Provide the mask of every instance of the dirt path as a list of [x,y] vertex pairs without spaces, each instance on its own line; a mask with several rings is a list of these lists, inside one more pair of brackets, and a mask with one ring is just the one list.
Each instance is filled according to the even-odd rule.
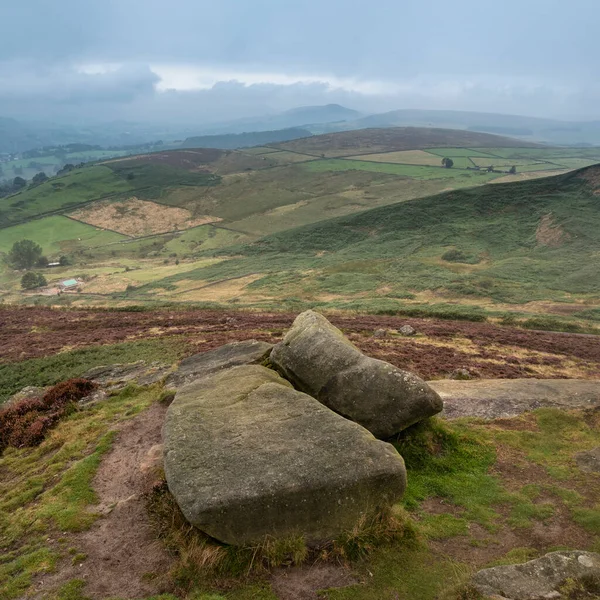
[[161,431],[167,407],[160,404],[154,404],[140,415],[125,423],[119,432],[111,450],[105,457],[92,484],[98,496],[99,504],[91,507],[94,512],[100,512],[104,515],[88,531],[68,537],[68,545],[87,556],[84,560],[60,565],[56,574],[39,583],[36,591],[42,595],[44,590],[53,589],[73,579],[80,579],[86,581],[85,596],[95,600],[109,597],[140,598],[153,595],[161,591],[160,578],[152,577],[166,573],[172,561],[160,542],[155,539],[149,523],[142,494],[147,491],[153,480],[153,467],[161,439]]

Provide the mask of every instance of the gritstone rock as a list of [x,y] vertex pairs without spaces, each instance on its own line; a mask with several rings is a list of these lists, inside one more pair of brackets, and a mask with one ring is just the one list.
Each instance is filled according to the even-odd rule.
[[395,367],[389,363],[365,356],[336,328],[321,315],[309,310],[299,315],[282,341],[274,347],[270,360],[280,373],[294,384],[296,388],[311,395],[339,414],[362,425],[379,438],[388,438],[419,421],[439,413],[443,407],[442,399],[425,382],[413,374]]
[[268,357],[274,345],[265,342],[254,340],[247,340],[239,342],[229,343],[213,350],[191,356],[181,361],[177,370],[166,379],[166,387],[170,389],[176,389],[201,377],[226,368],[248,364],[259,364]]
[[559,599],[563,597],[559,589],[566,579],[583,582],[591,577],[600,577],[600,554],[578,551],[568,551],[566,552],[552,552],[538,559],[521,564],[500,566],[482,570],[475,574],[472,581],[477,590],[484,595],[504,598],[508,600],[524,600]]
[[214,373],[180,389],[168,410],[163,435],[165,446],[165,472],[169,488],[188,521],[204,532],[225,543],[240,545],[257,541],[266,536],[282,537],[301,533],[310,544],[329,540],[354,527],[360,520],[390,506],[400,498],[406,486],[406,474],[403,460],[393,446],[375,439],[366,429],[339,416],[314,399],[294,389],[273,371],[261,366],[236,367]]

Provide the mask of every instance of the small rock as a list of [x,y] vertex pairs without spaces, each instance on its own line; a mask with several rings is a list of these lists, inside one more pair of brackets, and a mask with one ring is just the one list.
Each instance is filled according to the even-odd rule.
[[600,577],[600,554],[580,551],[568,551],[566,552],[552,552],[538,559],[523,564],[507,565],[485,569],[476,573],[472,580],[473,585],[482,595],[490,597],[500,597],[510,600],[534,600],[558,598],[563,598],[560,589],[567,579],[583,583],[591,577]]
[[195,380],[217,371],[228,368],[248,364],[260,364],[268,357],[274,345],[265,342],[254,340],[245,340],[224,345],[218,348],[191,356],[181,361],[176,371],[167,377],[165,384],[168,389],[177,389]]
[[375,338],[383,338],[387,337],[388,333],[387,330],[383,329],[378,329],[374,331],[373,336]]
[[104,389],[101,388],[96,390],[89,395],[83,398],[79,401],[79,405],[86,407],[90,407],[96,404],[105,400],[109,396],[108,392]]
[[575,458],[578,466],[581,470],[586,472],[593,473],[600,473],[600,447],[595,448],[595,449],[577,454]]
[[408,325],[403,325],[398,329],[398,333],[404,336],[412,336],[416,335],[417,331],[412,326]]
[[472,372],[465,368],[458,368],[453,371],[448,375],[448,379],[457,380],[470,380],[476,378],[476,377]]
[[47,387],[27,386],[21,390],[10,397],[2,406],[6,407],[10,405],[23,400],[32,399],[36,399],[41,398],[44,394],[49,388]]
[[154,471],[155,472],[163,468],[163,458],[164,444],[156,444],[150,448],[139,466],[141,472],[146,475]]

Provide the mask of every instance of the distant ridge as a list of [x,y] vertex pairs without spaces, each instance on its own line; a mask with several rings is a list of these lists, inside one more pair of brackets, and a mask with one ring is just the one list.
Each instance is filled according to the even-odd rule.
[[268,131],[255,131],[236,134],[229,134],[197,136],[187,138],[181,145],[182,148],[202,148],[235,149],[263,145],[271,143],[282,142],[310,136],[312,135],[309,130],[298,128],[283,129]]

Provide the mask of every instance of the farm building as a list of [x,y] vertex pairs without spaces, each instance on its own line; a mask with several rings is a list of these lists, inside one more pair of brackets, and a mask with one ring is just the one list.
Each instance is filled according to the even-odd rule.
[[74,289],[79,285],[79,281],[75,279],[69,279],[61,282],[60,281],[59,288],[62,290],[70,290]]

